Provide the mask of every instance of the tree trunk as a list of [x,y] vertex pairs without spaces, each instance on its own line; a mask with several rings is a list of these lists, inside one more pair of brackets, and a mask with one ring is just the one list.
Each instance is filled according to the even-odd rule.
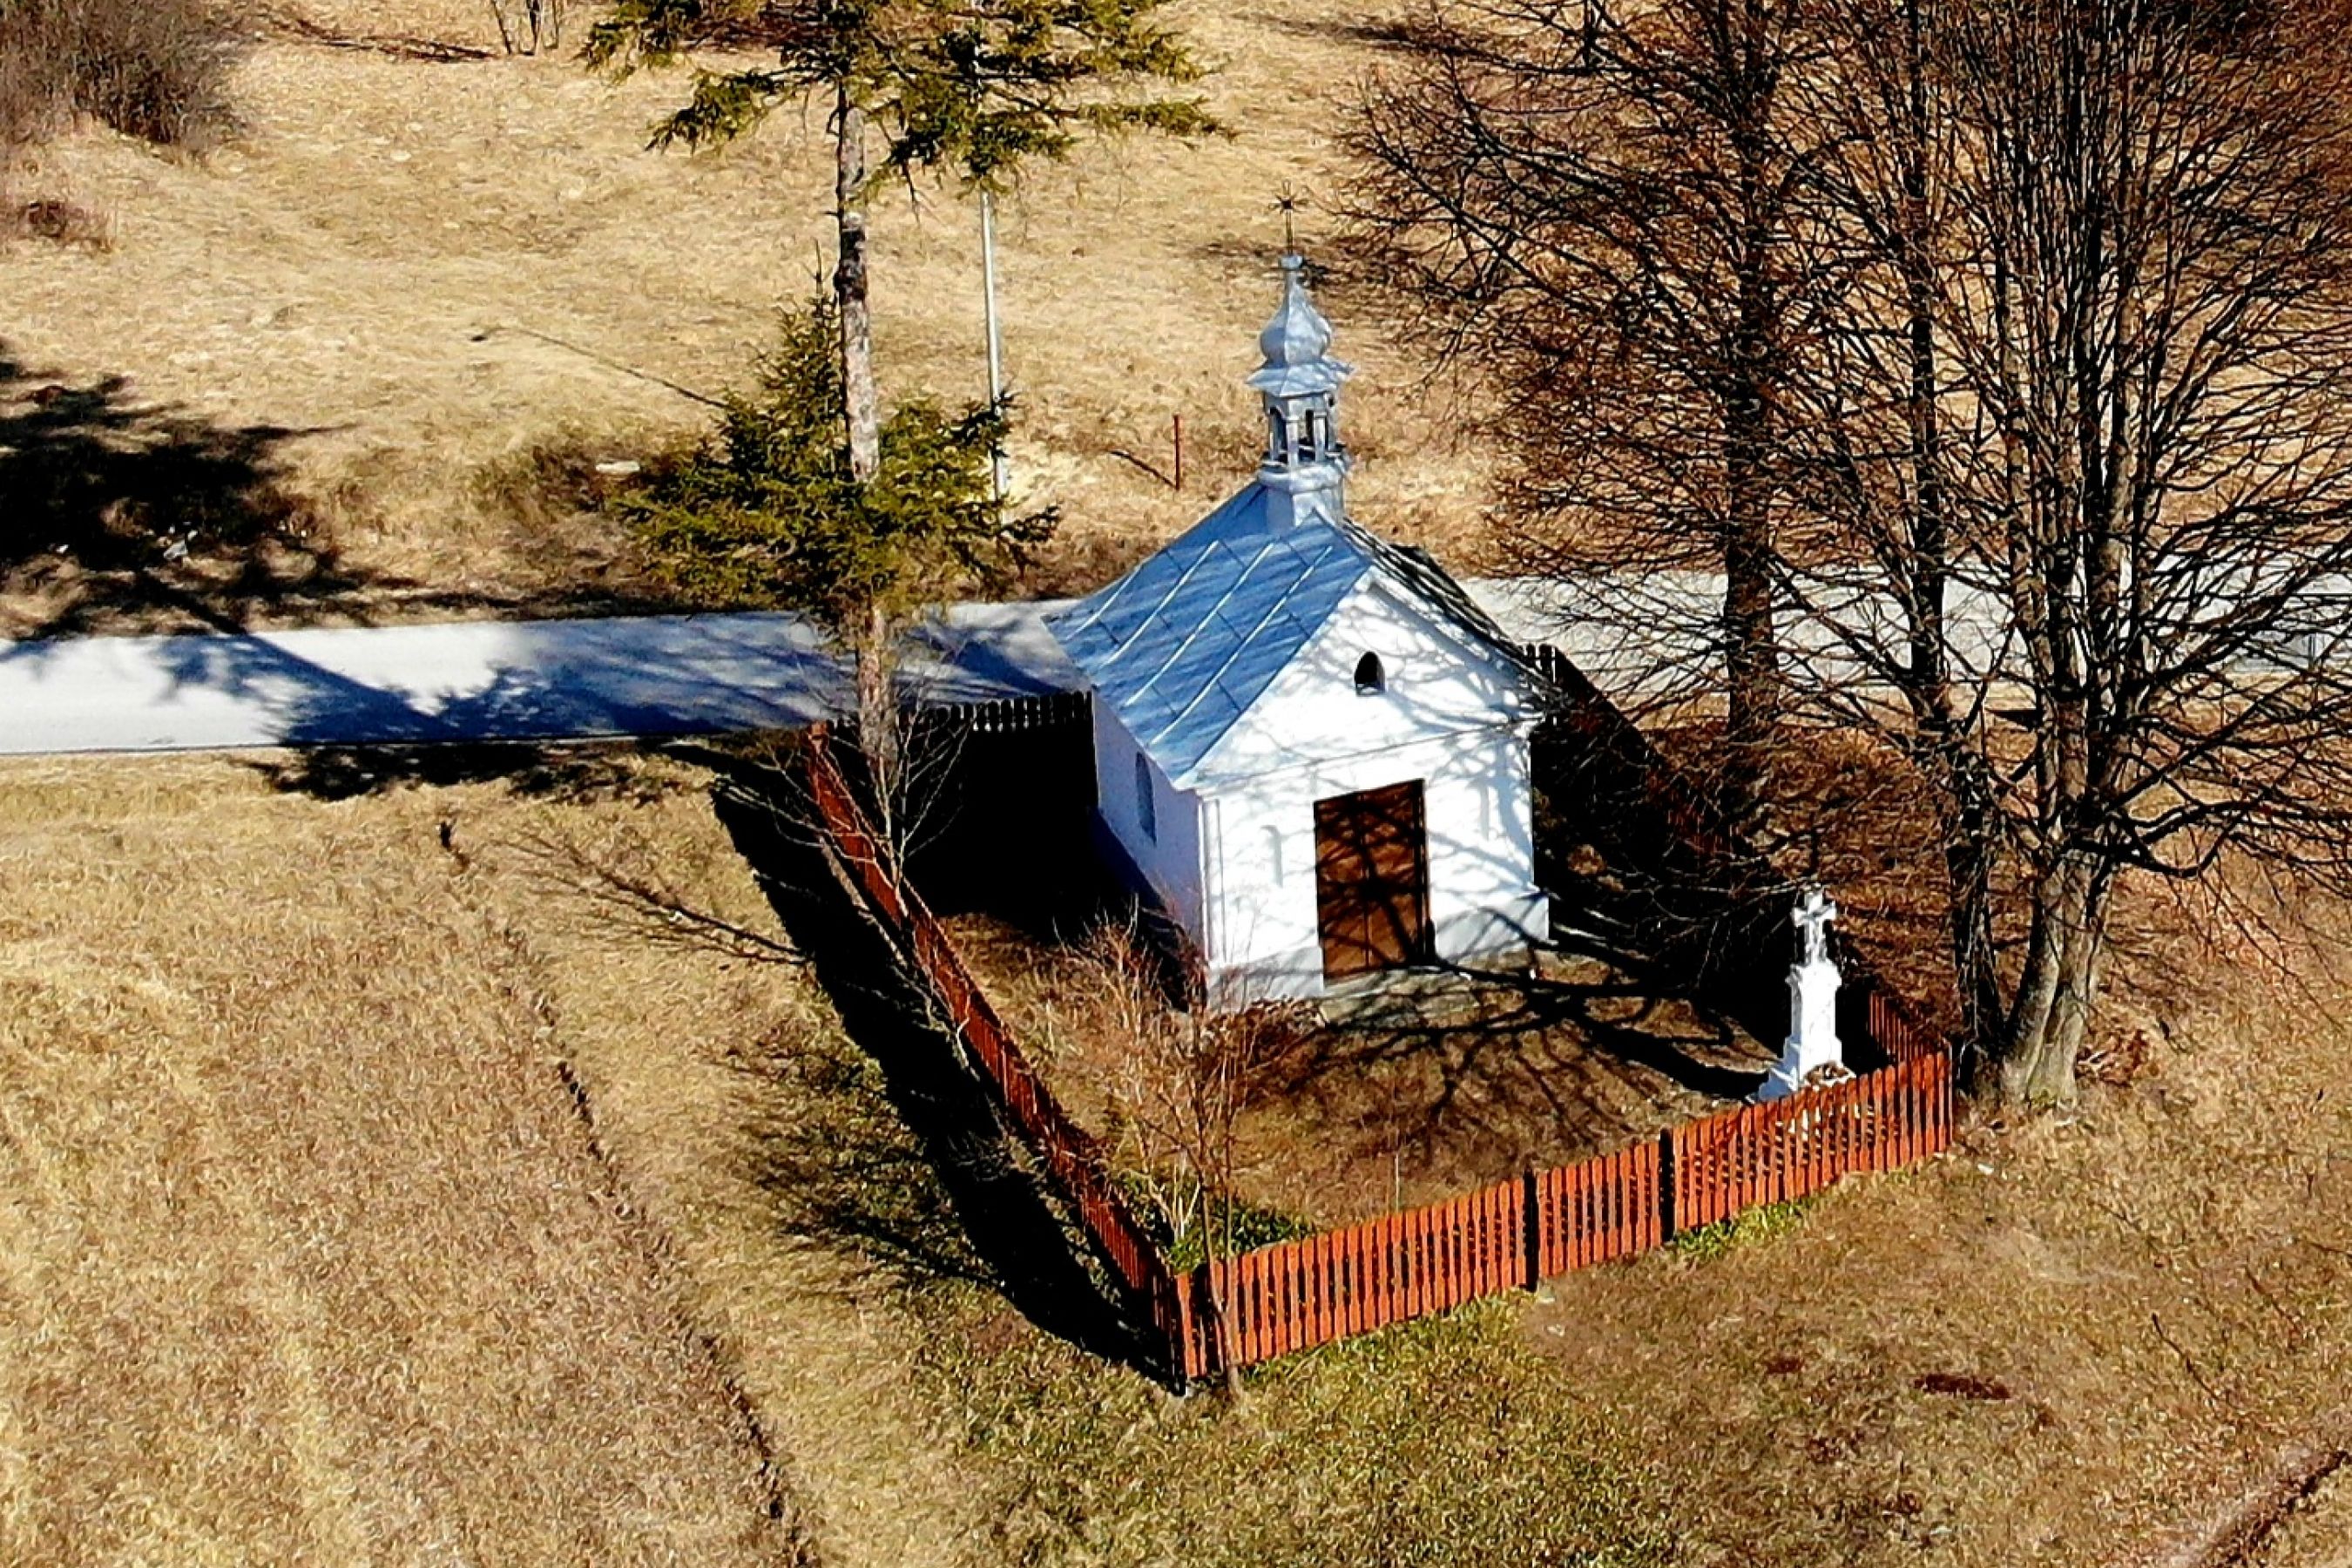
[[1723,623],[1727,681],[1725,805],[1736,822],[1752,824],[1769,794],[1769,756],[1780,711],[1780,683],[1773,612],[1772,544],[1761,456],[1765,420],[1751,392],[1735,395],[1731,413],[1727,511],[1724,554],[1726,574]]
[[1733,98],[1731,134],[1738,157],[1737,199],[1741,205],[1736,258],[1738,312],[1723,401],[1726,481],[1724,626],[1727,682],[1727,805],[1738,821],[1755,823],[1770,797],[1770,758],[1783,704],[1774,616],[1772,500],[1777,342],[1782,311],[1772,274],[1777,240],[1770,211],[1773,72],[1767,67],[1773,21],[1751,0],[1740,11],[1724,13],[1727,51],[1722,66]]
[[904,771],[895,678],[895,632],[881,604],[869,605],[852,644],[859,747],[866,766],[877,827],[895,868],[904,858]]
[[[861,487],[872,482],[879,464],[879,417],[868,284],[866,209],[868,190],[865,113],[845,85],[837,87],[835,104],[837,261],[834,282],[839,325],[846,444],[852,478]],[[898,839],[901,762],[894,675],[893,632],[884,605],[868,605],[852,638],[859,747],[866,763],[877,825],[895,868],[903,858]]]
[[846,434],[852,477],[861,484],[870,481],[878,468],[878,400],[873,360],[872,326],[868,286],[866,214],[868,174],[866,161],[865,113],[845,85],[837,88],[835,106],[837,263],[834,282],[840,331]]
[[2090,852],[2067,849],[2038,881],[2027,962],[2005,1044],[2000,1083],[2003,1100],[2018,1107],[2037,1109],[2072,1105],[2075,1097],[2075,1067],[2098,984],[2107,874]]
[[1989,792],[1980,779],[1970,781],[1983,772],[1983,760],[1965,752],[1949,764],[1952,780],[1946,791],[1948,803],[1945,854],[1948,910],[1948,930],[1961,1021],[1959,1069],[1964,1086],[1972,1082],[1979,1064],[1997,1045],[2002,1009],[1993,934],[1991,874],[1994,851],[1995,813]]

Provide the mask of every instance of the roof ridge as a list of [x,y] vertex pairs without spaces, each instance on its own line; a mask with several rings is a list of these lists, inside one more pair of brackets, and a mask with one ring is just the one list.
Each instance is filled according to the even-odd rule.
[[1525,650],[1473,599],[1465,588],[1430,552],[1389,542],[1344,515],[1338,524],[1356,537],[1392,582],[1434,609],[1463,630],[1522,668],[1534,668]]

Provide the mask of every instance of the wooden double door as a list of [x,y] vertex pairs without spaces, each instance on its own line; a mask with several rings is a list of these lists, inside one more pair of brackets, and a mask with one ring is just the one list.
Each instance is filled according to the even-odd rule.
[[1414,781],[1317,801],[1314,805],[1318,921],[1325,976],[1330,980],[1430,962],[1432,952],[1428,900],[1428,858],[1423,783]]

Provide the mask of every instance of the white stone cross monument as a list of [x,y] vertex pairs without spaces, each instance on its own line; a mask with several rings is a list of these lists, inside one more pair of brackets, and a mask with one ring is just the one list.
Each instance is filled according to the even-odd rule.
[[1835,1004],[1840,984],[1839,971],[1828,954],[1827,930],[1840,911],[1818,887],[1807,887],[1792,911],[1800,943],[1798,958],[1789,973],[1792,1024],[1781,1056],[1751,1099],[1761,1103],[1794,1094],[1822,1068],[1843,1068],[1842,1047],[1835,1028]]

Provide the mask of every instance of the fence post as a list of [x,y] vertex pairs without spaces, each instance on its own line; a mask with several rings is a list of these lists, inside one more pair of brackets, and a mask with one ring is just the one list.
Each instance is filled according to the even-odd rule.
[[1544,1212],[1540,1198],[1540,1187],[1537,1173],[1530,1167],[1524,1170],[1522,1175],[1523,1242],[1525,1258],[1525,1289],[1531,1292],[1538,1288],[1542,1276]]
[[1657,1138],[1659,1175],[1658,1191],[1661,1244],[1673,1239],[1678,1232],[1677,1199],[1679,1180],[1675,1152],[1675,1129],[1662,1130]]

